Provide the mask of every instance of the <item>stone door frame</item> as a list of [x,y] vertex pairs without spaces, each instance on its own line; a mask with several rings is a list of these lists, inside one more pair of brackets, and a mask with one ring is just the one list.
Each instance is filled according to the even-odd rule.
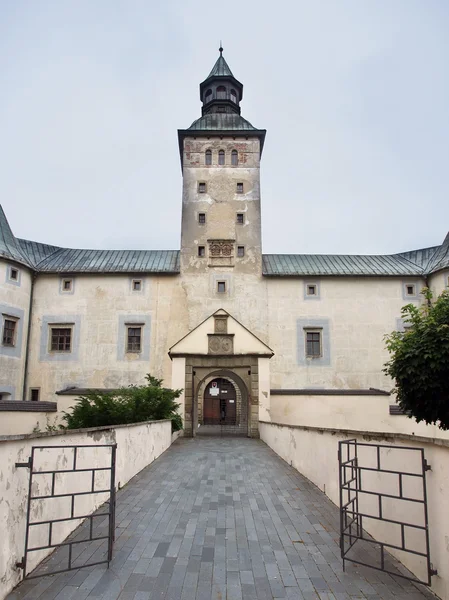
[[230,378],[239,388],[242,394],[242,403],[246,398],[248,421],[248,437],[259,438],[259,380],[258,355],[230,356],[190,355],[186,357],[184,396],[185,404],[185,414],[184,435],[188,437],[195,437],[198,426],[198,393],[203,382],[208,378],[223,377]]

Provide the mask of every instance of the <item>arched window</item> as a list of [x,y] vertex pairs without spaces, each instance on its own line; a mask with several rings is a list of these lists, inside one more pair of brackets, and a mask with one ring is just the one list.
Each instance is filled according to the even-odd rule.
[[205,153],[205,164],[207,165],[211,165],[212,163],[212,152],[209,148]]
[[235,90],[231,89],[230,92],[230,98],[232,102],[237,103],[237,96]]
[[226,99],[226,89],[224,86],[220,86],[218,87],[217,88],[217,98],[220,99]]
[[224,165],[225,163],[225,152],[224,150],[220,150],[218,154],[218,164],[220,165]]
[[205,98],[205,102],[206,104],[212,100],[212,91],[213,90],[209,89],[206,91]]
[[238,166],[238,154],[237,150],[232,150],[231,157],[231,165],[234,166]]

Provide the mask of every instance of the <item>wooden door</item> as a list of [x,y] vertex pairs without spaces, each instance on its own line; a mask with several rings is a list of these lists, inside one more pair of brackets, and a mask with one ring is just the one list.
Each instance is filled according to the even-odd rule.
[[220,378],[216,378],[207,385],[204,395],[203,412],[203,421],[205,425],[209,424],[222,425],[236,425],[236,392],[232,383],[226,379]]

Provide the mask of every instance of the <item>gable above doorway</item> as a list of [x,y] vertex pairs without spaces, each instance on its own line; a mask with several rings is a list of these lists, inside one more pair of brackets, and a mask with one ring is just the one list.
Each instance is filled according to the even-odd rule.
[[219,309],[207,318],[169,349],[169,356],[172,358],[176,356],[201,355],[225,356],[234,355],[250,355],[271,358],[274,354],[273,350],[225,310]]

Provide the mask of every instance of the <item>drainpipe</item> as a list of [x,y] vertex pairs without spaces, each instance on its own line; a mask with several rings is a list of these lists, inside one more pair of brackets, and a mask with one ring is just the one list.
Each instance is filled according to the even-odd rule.
[[22,400],[26,400],[26,394],[28,379],[29,348],[32,320],[32,308],[35,282],[37,278],[37,272],[33,272],[31,283],[30,297],[28,317],[28,324],[26,341],[25,356],[24,375],[22,395]]

